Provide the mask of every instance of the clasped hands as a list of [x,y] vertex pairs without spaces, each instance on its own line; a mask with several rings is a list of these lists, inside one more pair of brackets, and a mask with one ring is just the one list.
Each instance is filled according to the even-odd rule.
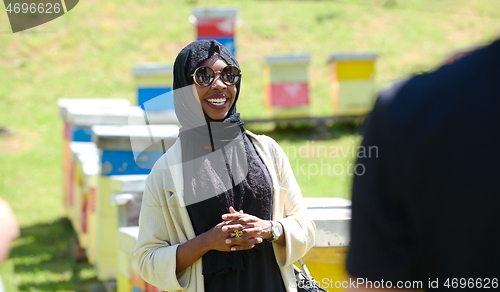
[[271,221],[263,220],[253,215],[247,214],[242,211],[237,212],[233,207],[229,207],[229,213],[222,215],[223,222],[219,223],[209,231],[211,240],[214,245],[212,249],[223,251],[233,251],[244,250],[253,248],[257,244],[262,243],[264,239],[270,239]]

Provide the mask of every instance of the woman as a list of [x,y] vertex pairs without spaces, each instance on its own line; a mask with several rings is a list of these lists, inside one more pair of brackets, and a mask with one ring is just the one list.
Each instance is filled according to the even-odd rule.
[[314,245],[315,224],[305,216],[301,193],[286,156],[276,142],[267,136],[256,135],[246,130],[236,111],[236,104],[239,95],[241,75],[238,62],[226,48],[214,40],[203,40],[191,43],[180,52],[174,63],[174,95],[175,111],[182,127],[177,141],[154,166],[147,180],[139,222],[140,228],[135,254],[140,275],[148,282],[166,291],[267,291],[271,292],[296,291],[292,263],[303,256]]

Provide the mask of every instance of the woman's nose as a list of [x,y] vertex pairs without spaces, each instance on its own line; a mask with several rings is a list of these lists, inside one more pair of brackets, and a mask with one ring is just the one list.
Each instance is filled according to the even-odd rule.
[[215,77],[214,82],[213,80],[212,87],[214,88],[218,88],[223,89],[227,88],[227,86],[222,80],[220,74],[217,74]]

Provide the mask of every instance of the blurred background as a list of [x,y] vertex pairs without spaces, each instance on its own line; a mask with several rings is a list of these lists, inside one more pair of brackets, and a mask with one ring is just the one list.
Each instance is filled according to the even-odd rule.
[[[243,72],[241,91],[238,107],[243,121],[269,118],[264,100],[266,56],[279,53],[309,53],[311,58],[309,65],[310,115],[320,117],[333,115],[328,59],[334,52],[377,52],[375,83],[377,91],[397,80],[404,79],[418,72],[432,70],[442,65],[446,57],[459,48],[486,43],[498,37],[500,30],[500,0],[348,0],[316,1],[189,1],[185,0],[151,1],[84,0],[63,16],[40,26],[13,34],[5,11],[0,11],[0,196],[11,204],[21,227],[21,237],[14,242],[10,258],[0,268],[6,291],[88,291],[89,286],[97,282],[95,269],[89,263],[77,263],[71,259],[70,249],[73,230],[65,220],[62,195],[62,139],[63,125],[57,104],[58,98],[123,98],[135,103],[136,91],[131,70],[134,64],[148,62],[172,64],[178,52],[197,37],[194,25],[189,20],[195,6],[208,7],[228,6],[237,8],[239,12],[235,35],[236,54]],[[248,129],[274,137],[287,153],[304,195],[308,197],[335,197],[348,198],[352,176],[345,172],[339,174],[318,170],[321,165],[345,165],[355,163],[355,147],[361,140],[359,123],[328,123],[327,133],[320,136],[315,126],[310,124],[248,124]]]

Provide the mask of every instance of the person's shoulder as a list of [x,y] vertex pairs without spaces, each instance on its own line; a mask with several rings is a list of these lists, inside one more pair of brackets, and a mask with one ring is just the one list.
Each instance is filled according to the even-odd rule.
[[274,141],[274,139],[266,135],[261,134],[257,134],[252,132],[249,130],[245,130],[246,135],[250,138],[255,141],[261,142],[264,141]]
[[442,102],[455,90],[453,86],[448,86],[448,84],[455,83],[451,80],[457,75],[453,68],[446,68],[442,67],[433,72],[425,73],[413,76],[407,79],[396,81],[388,87],[380,91],[377,100],[377,106],[395,114],[399,113],[403,116],[409,117],[412,111],[418,111],[421,106],[427,107],[434,102]]
[[275,147],[278,146],[279,148],[279,144],[272,138],[266,135],[260,134],[256,134],[248,130],[246,130],[246,135],[255,143],[261,144],[263,148]]

